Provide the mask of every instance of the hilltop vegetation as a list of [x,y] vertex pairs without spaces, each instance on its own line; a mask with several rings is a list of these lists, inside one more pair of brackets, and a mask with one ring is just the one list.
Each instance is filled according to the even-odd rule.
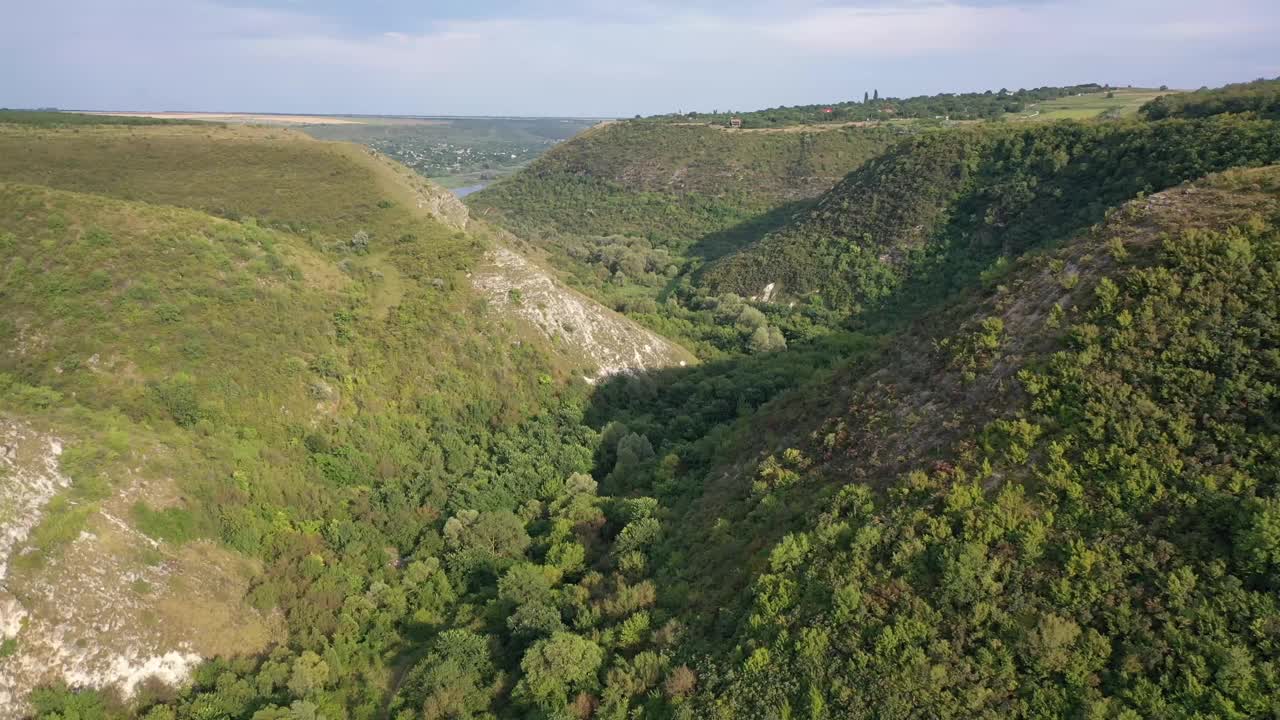
[[1228,113],[1250,113],[1265,119],[1280,120],[1280,78],[1274,79],[1259,79],[1251,82],[1233,84],[1214,89],[1205,88],[1195,92],[1161,96],[1144,105],[1140,111],[1145,118],[1155,120],[1172,117],[1181,118],[1201,118]]
[[732,118],[738,118],[746,129],[779,127],[802,124],[880,121],[901,119],[995,120],[1009,113],[1022,113],[1029,104],[1081,94],[1105,92],[1109,87],[1096,84],[1083,84],[1074,86],[992,91],[968,93],[951,93],[903,98],[880,97],[878,89],[866,95],[861,102],[854,99],[830,104],[804,105],[743,112],[693,112],[657,116],[647,119],[653,122],[693,122],[727,125]]

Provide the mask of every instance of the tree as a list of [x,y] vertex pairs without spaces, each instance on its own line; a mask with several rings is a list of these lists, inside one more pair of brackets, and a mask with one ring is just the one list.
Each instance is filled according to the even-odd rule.
[[1280,499],[1273,499],[1260,500],[1248,524],[1240,534],[1237,546],[1247,567],[1263,578],[1272,578],[1280,564]]
[[743,307],[738,316],[736,322],[739,326],[752,330],[767,325],[767,319],[764,313],[758,309],[749,305]]
[[685,696],[693,690],[696,684],[697,677],[695,672],[686,665],[680,665],[672,671],[664,683],[664,690],[670,698],[679,698]]
[[523,675],[515,690],[515,695],[531,703],[547,709],[563,708],[566,704],[569,692],[591,690],[597,682],[596,673],[603,660],[603,650],[595,643],[575,634],[564,632],[556,632],[548,639],[537,641],[526,653],[520,664]]
[[878,102],[879,97],[878,93],[878,89],[876,89],[873,94],[873,100],[877,100]]
[[786,341],[779,328],[772,326],[758,327],[751,335],[748,341],[748,349],[753,353],[767,352],[781,350],[786,348]]
[[545,602],[530,602],[520,606],[507,620],[507,626],[514,637],[525,639],[550,636],[565,630],[560,611]]
[[655,452],[647,436],[635,433],[629,433],[619,440],[616,453],[616,460],[613,473],[620,477],[624,477],[655,457]]
[[305,651],[295,660],[287,687],[293,695],[301,698],[324,688],[329,683],[329,666],[319,655],[311,651]]
[[864,91],[864,95],[863,102],[864,104],[868,103],[870,97],[868,92]]
[[491,696],[488,685],[493,672],[493,666],[486,639],[470,631],[458,629],[444,632],[436,639],[431,651],[409,672],[401,691],[405,702],[414,707],[421,707],[424,720],[476,717],[487,709]]
[[519,606],[534,602],[547,604],[552,601],[552,592],[549,580],[541,567],[532,563],[520,563],[507,570],[498,583],[498,598],[515,606]]
[[479,550],[501,557],[513,558],[522,556],[530,543],[530,539],[520,519],[509,511],[487,512],[463,511],[448,521],[444,528],[445,540],[451,548],[457,550]]
[[[251,720],[326,720],[326,716],[319,712],[319,707],[313,703],[299,700],[292,703],[287,709],[274,705],[269,706],[254,713]],[[152,720],[150,713],[146,720]]]

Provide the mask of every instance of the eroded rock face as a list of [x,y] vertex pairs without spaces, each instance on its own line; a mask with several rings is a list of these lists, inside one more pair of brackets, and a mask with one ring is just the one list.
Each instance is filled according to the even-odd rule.
[[26,675],[19,667],[22,662],[19,637],[29,622],[30,612],[10,591],[8,581],[10,559],[18,547],[22,545],[39,522],[45,507],[58,492],[71,484],[69,479],[59,471],[58,464],[62,449],[61,440],[44,436],[17,422],[0,419],[0,642],[5,650],[4,657],[0,657],[0,718],[18,717],[23,707],[21,679]]
[[469,221],[469,210],[453,192],[433,183],[423,182],[415,188],[418,196],[418,208],[430,213],[444,224],[454,229],[460,230],[465,229]]
[[547,272],[521,255],[503,246],[489,252],[487,265],[471,278],[475,287],[485,294],[491,304],[527,321],[548,337],[570,349],[584,362],[598,367],[594,380],[618,373],[635,372],[685,365],[693,361],[692,355],[682,348],[562,285]]
[[[0,720],[23,717],[29,692],[43,685],[62,682],[72,687],[113,688],[127,699],[146,681],[180,685],[205,657],[259,651],[282,635],[278,618],[264,616],[243,603],[252,569],[248,561],[207,541],[172,548],[145,536],[129,524],[129,508],[138,501],[163,505],[163,495],[172,493],[172,481],[145,481],[139,478],[122,478],[112,496],[93,503],[74,499],[60,507],[49,503],[72,482],[58,467],[63,441],[36,431],[21,422],[0,418],[0,583],[0,642],[9,641],[0,660]],[[33,533],[52,512],[68,512],[85,512],[79,535],[50,551],[36,552]]]
[[[55,438],[42,436],[23,425],[0,419],[0,588],[4,587],[10,554],[23,542],[38,523],[42,510],[58,491],[68,486],[71,481],[58,470],[59,458],[62,452],[62,442]],[[0,614],[0,628],[5,625],[5,618]]]

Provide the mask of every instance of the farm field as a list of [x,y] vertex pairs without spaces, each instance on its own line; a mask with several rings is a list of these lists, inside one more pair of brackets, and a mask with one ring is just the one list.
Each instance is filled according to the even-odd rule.
[[366,122],[363,118],[314,115],[235,113],[195,112],[134,112],[88,111],[79,114],[111,117],[142,118],[156,119],[261,124],[304,125],[354,125]]
[[1006,119],[1021,121],[1087,120],[1102,117],[1120,117],[1136,115],[1140,107],[1145,103],[1169,92],[1156,89],[1126,88],[1110,91],[1065,97],[1028,105],[1023,112],[1006,114]]

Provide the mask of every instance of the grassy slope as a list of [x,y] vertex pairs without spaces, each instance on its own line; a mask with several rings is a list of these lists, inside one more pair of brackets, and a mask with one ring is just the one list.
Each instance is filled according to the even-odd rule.
[[144,129],[98,127],[61,131],[9,127],[0,133],[0,178],[79,192],[103,193],[122,199],[183,206],[234,219],[251,216],[263,224],[344,240],[361,228],[386,240],[412,219],[404,212],[377,213],[379,200],[408,201],[410,196],[386,175],[360,159],[362,150],[354,146],[318,143],[289,130],[241,127],[159,127]]
[[[463,276],[480,260],[482,248],[474,239],[417,214],[413,189],[396,183],[394,170],[354,147],[331,146],[274,130],[163,127],[152,129],[0,130],[0,346],[0,410],[67,439],[76,483],[64,512],[53,512],[36,532],[37,552],[24,556],[24,570],[35,583],[89,519],[84,502],[107,503],[134,477],[177,485],[162,498],[145,497],[131,521],[174,546],[206,536],[268,562],[255,602],[304,614],[289,615],[293,641],[305,643],[334,619],[315,620],[323,601],[303,599],[288,577],[295,558],[281,548],[314,546],[316,529],[326,523],[360,521],[389,533],[370,551],[374,567],[385,563],[384,547],[401,543],[407,553],[428,516],[447,504],[514,503],[503,494],[518,477],[495,477],[496,452],[478,448],[493,434],[555,404],[560,382],[576,369],[557,367],[539,341],[514,342],[518,331],[477,299]],[[395,508],[367,499],[374,480],[406,483],[463,470],[478,486],[405,490],[417,504]],[[423,444],[446,447],[451,468],[424,468]],[[377,664],[362,691],[377,697]],[[350,243],[362,231],[371,237],[367,252]],[[172,508],[172,513],[156,517],[149,508]],[[211,647],[236,647],[223,638]]]
[[851,128],[825,132],[781,133],[731,132],[703,125],[675,126],[620,122],[590,130],[548,152],[515,177],[471,196],[469,203],[480,215],[497,217],[519,233],[634,234],[685,246],[707,233],[722,229],[771,207],[816,196],[891,140],[891,132]]

